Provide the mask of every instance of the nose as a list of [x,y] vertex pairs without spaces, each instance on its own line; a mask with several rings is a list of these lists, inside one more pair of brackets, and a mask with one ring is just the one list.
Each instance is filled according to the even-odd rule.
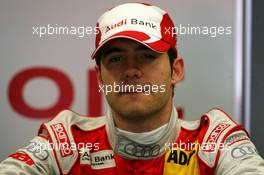
[[124,74],[124,78],[127,79],[136,79],[141,77],[142,76],[142,72],[141,71],[135,62],[136,61],[132,59],[128,59],[126,63],[127,64],[126,69]]

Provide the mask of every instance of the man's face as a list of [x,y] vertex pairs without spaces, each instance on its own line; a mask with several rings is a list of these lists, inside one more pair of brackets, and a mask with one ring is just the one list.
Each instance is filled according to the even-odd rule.
[[[139,43],[128,39],[115,39],[107,43],[102,49],[101,54],[100,69],[97,67],[99,78],[101,85],[112,85],[112,90],[114,85],[119,85],[121,92],[111,92],[106,95],[106,98],[112,110],[120,116],[132,119],[147,117],[158,112],[167,105],[171,105],[173,85],[181,79],[175,80],[175,69],[171,67],[167,53],[158,53]],[[136,87],[136,91],[131,92],[132,89],[127,88],[130,86]]]

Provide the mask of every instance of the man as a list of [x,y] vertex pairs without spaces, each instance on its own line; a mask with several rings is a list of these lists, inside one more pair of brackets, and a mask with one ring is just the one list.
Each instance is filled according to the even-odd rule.
[[115,7],[103,14],[99,19],[97,25],[99,31],[96,37],[96,49],[92,56],[97,62],[96,68],[101,88],[105,93],[109,108],[107,115],[95,118],[84,117],[67,110],[61,112],[54,118],[40,127],[39,134],[24,148],[19,150],[1,163],[0,168],[0,174],[77,174],[134,175],[210,175],[214,174],[219,175],[259,175],[264,173],[264,161],[258,154],[254,145],[250,140],[245,130],[234,122],[227,114],[219,109],[213,109],[203,115],[199,121],[190,122],[179,120],[177,112],[173,106],[173,90],[175,85],[184,78],[184,60],[179,56],[176,46],[176,37],[173,32],[174,26],[168,14],[160,8],[148,4],[136,3],[127,3]]

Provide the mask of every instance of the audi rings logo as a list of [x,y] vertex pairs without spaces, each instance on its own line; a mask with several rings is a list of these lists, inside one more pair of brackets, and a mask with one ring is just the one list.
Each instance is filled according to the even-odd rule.
[[119,136],[118,141],[115,148],[115,152],[116,152],[126,157],[141,158],[146,158],[157,157],[160,153],[161,148],[160,145],[157,144],[145,145],[137,143],[125,137],[121,136]]
[[246,146],[237,147],[239,148],[234,148],[231,153],[231,154],[233,158],[241,158],[248,155],[252,155],[256,154],[256,150],[253,146],[245,145]]
[[139,145],[134,143],[130,143],[126,145],[125,145],[124,149],[125,153],[131,155],[131,156],[142,157],[154,157],[159,155],[160,147],[159,145]]

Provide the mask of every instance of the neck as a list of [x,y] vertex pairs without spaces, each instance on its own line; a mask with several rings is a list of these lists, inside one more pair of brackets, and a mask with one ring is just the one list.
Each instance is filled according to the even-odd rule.
[[[166,107],[166,111],[165,109],[159,112],[160,115],[153,115],[152,120],[150,119],[143,122],[138,121],[137,123],[133,122],[127,123],[127,120],[121,120],[115,116],[115,118],[113,112],[109,111],[106,117],[107,121],[106,126],[106,130],[110,144],[114,150],[115,153],[123,157],[133,160],[138,160],[136,159],[145,160],[150,159],[161,156],[166,152],[168,147],[165,145],[168,143],[174,143],[179,135],[181,125],[178,121],[177,111],[172,108],[172,103]],[[161,130],[154,130],[167,123],[169,124]],[[135,154],[134,148],[139,148],[144,150],[140,151]],[[125,131],[120,132],[116,127],[118,127],[123,130],[128,131],[133,133],[123,132]],[[144,131],[149,133],[142,134]],[[125,123],[124,127],[121,122]],[[151,121],[150,124],[146,121]],[[116,120],[115,124],[113,120]],[[152,124],[156,124],[153,127]],[[139,128],[145,128],[143,129],[137,129]],[[133,148],[130,148],[132,144]],[[126,146],[130,145],[129,148]],[[152,145],[152,147],[148,146]],[[147,131],[154,131],[150,132]]]
[[170,100],[163,108],[154,114],[152,114],[148,116],[140,117],[136,117],[135,115],[135,119],[128,118],[124,116],[121,116],[117,113],[113,111],[112,110],[113,117],[115,124],[116,127],[126,131],[137,133],[139,133],[151,131],[164,125],[169,122],[172,110],[172,100]]

